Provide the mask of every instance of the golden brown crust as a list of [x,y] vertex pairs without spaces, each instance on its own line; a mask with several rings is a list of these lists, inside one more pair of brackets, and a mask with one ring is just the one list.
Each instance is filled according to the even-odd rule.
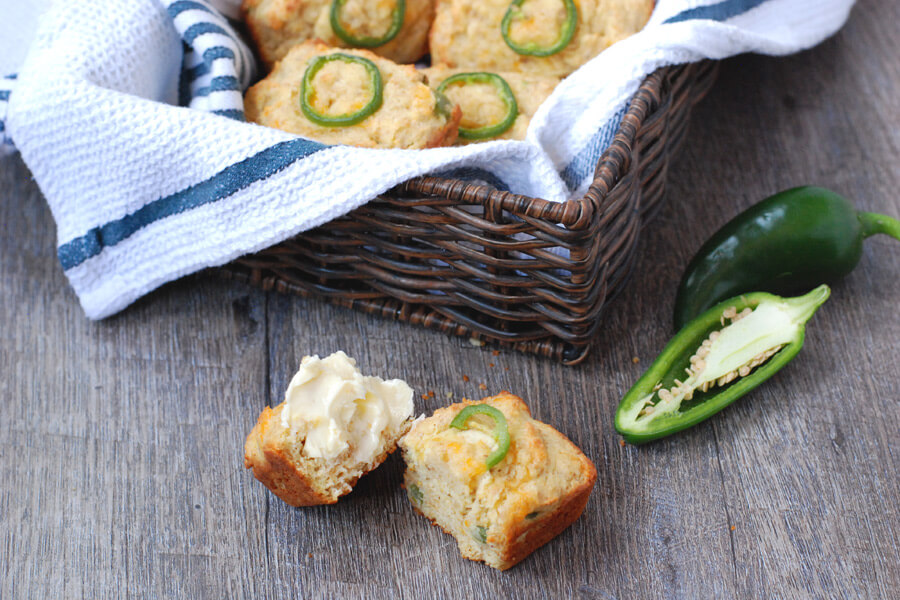
[[550,426],[532,419],[527,407],[521,399],[507,392],[478,401],[495,407],[506,416],[511,438],[510,450],[502,461],[490,470],[483,464],[486,448],[463,433],[449,428],[450,421],[466,406],[477,402],[467,401],[440,409],[427,419],[418,423],[400,443],[407,466],[405,485],[415,509],[457,539],[461,554],[466,558],[483,561],[500,570],[508,569],[567,528],[582,514],[596,479],[596,469],[578,448],[562,434]]
[[330,462],[324,459],[298,456],[284,426],[279,422],[283,403],[274,409],[265,406],[245,443],[244,467],[252,470],[255,477],[287,504],[297,507],[336,503],[340,497],[350,492],[361,476],[379,466],[397,447],[397,440],[409,429],[410,421],[406,421],[398,432],[386,432],[387,439],[381,451],[369,464],[348,466],[337,461]]
[[424,148],[433,148],[453,145],[456,141],[458,136],[458,130],[462,115],[461,108],[455,104],[448,120],[444,127],[436,131],[432,137],[426,143]]
[[339,496],[326,493],[310,475],[298,466],[296,462],[286,455],[285,449],[280,439],[283,428],[275,419],[276,412],[267,406],[260,415],[256,424],[246,440],[244,463],[246,468],[252,469],[254,476],[275,494],[291,506],[309,506],[336,503]]

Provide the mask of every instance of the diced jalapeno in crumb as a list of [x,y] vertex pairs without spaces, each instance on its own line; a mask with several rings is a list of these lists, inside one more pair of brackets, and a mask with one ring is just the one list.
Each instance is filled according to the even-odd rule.
[[413,484],[408,487],[409,495],[413,501],[417,503],[421,503],[425,499],[423,494],[417,485]]
[[473,532],[475,539],[482,543],[487,543],[487,528],[483,526],[476,526]]
[[540,514],[539,511],[533,511],[535,512],[528,513],[525,518],[528,519],[534,519]]

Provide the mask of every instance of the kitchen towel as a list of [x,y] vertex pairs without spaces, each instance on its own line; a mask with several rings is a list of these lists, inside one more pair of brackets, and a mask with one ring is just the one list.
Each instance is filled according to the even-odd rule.
[[[513,192],[559,201],[582,194],[591,182],[594,165],[611,140],[634,92],[645,76],[659,67],[750,52],[780,55],[811,47],[839,29],[849,14],[853,0],[660,0],[643,31],[613,46],[564,80],[534,116],[525,141],[497,141],[461,147],[420,150],[378,150],[326,145],[243,121],[241,94],[257,75],[253,57],[214,1],[191,0],[56,1],[42,14],[23,63],[0,81],[0,151],[17,148],[48,201],[57,226],[59,260],[88,317],[96,319],[111,315],[165,282],[269,246],[347,213],[406,179],[427,173],[471,176]],[[235,0],[218,0],[218,5],[233,17]]]

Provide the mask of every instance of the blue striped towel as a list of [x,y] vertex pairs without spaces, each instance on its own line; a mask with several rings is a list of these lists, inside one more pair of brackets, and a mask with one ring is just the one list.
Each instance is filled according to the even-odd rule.
[[[73,0],[56,3],[45,13],[17,78],[0,82],[0,133],[6,148],[12,140],[43,191],[57,223],[59,259],[89,318],[109,316],[166,282],[271,245],[344,214],[411,177],[431,173],[468,174],[514,192],[560,201],[584,193],[598,158],[609,143],[628,104],[643,78],[658,67],[752,51],[778,55],[810,47],[834,32],[846,21],[853,0],[660,0],[646,29],[610,48],[560,84],[533,119],[525,142],[506,141],[421,151],[365,149],[325,145],[243,121],[241,94],[256,75],[252,56],[230,24],[211,3],[201,0],[118,0],[114,3]],[[233,8],[235,0],[217,0]]]

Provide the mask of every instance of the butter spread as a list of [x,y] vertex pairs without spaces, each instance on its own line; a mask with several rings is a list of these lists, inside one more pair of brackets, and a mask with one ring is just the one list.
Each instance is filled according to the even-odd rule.
[[383,431],[396,429],[413,414],[413,391],[404,381],[396,379],[385,381],[378,377],[363,376],[356,366],[356,361],[341,350],[323,359],[316,356],[304,356],[299,370],[292,379],[285,394],[285,405],[282,411],[282,424],[294,434],[306,436],[302,452],[304,456],[332,459],[351,447],[353,462],[368,462],[374,459],[381,445]]

